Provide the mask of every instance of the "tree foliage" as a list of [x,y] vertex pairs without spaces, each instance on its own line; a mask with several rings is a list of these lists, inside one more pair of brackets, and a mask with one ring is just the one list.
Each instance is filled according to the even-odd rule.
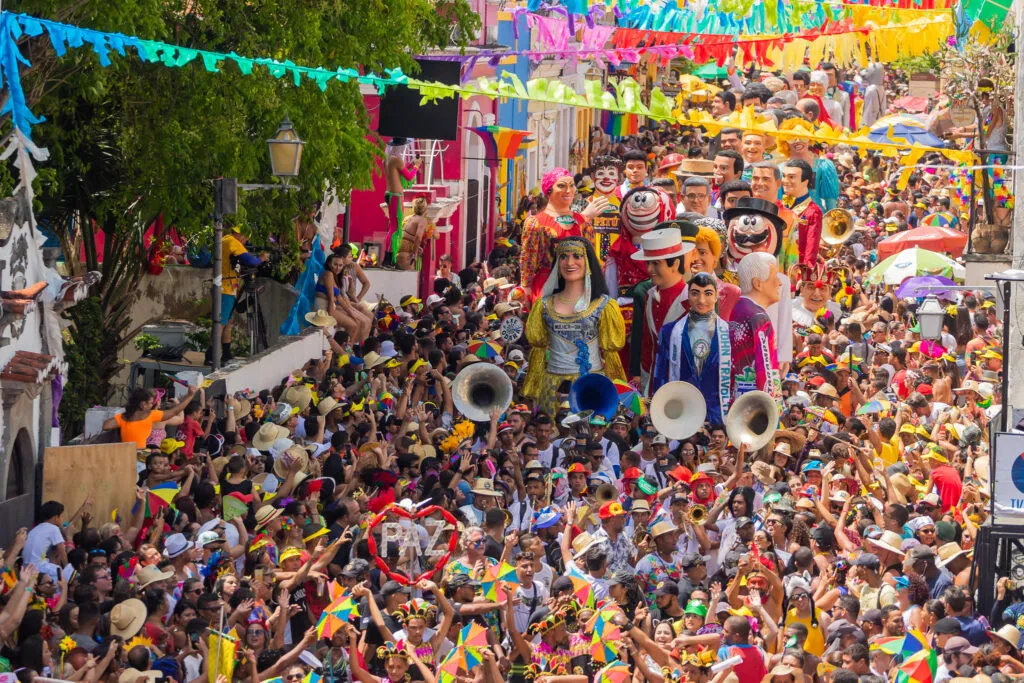
[[[58,234],[71,263],[81,243],[86,253],[85,264],[68,263],[74,269],[100,269],[104,276],[99,293],[105,349],[96,380],[84,386],[70,386],[98,403],[106,399],[109,378],[116,372],[116,351],[135,335],[128,327],[128,309],[144,268],[144,228],[158,213],[185,236],[199,232],[211,221],[214,177],[236,177],[242,182],[272,182],[266,142],[287,114],[306,143],[297,191],[239,197],[256,236],[287,229],[298,210],[310,211],[329,185],[340,192],[368,186],[381,143],[368,131],[368,118],[357,83],[331,82],[323,92],[311,81],[296,87],[289,76],[276,79],[258,67],[247,77],[229,62],[217,73],[207,73],[199,59],[180,69],[144,63],[136,56],[112,56],[113,63],[105,69],[89,48],[78,48],[57,59],[45,37],[24,40],[20,47],[33,64],[22,76],[31,109],[48,120],[34,129],[34,139],[49,150],[52,158],[38,170],[38,217]],[[449,44],[450,35],[474,36],[480,22],[465,0],[303,0],[22,0],[17,10],[42,18],[190,47],[253,57],[270,57],[310,66],[359,67],[378,72],[397,66],[412,74],[417,69],[412,55]],[[95,344],[95,335],[84,335],[75,325],[71,342]],[[69,314],[75,323],[95,322],[96,311]],[[93,247],[97,229],[106,235],[103,255]],[[79,349],[71,359],[96,357]],[[10,172],[0,178],[10,187]]]

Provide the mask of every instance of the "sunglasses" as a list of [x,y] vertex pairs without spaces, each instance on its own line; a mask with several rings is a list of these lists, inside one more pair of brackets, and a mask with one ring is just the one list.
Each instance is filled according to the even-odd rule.
[[290,681],[301,681],[305,676],[301,674],[290,674],[285,677],[285,680]]

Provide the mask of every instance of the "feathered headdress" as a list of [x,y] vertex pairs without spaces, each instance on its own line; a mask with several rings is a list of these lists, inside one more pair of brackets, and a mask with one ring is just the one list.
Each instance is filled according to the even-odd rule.
[[404,650],[404,644],[391,641],[377,648],[377,655],[380,660],[385,660],[391,657],[399,657],[408,660],[408,655]]
[[421,618],[428,621],[436,612],[435,606],[420,599],[413,599],[399,606],[399,609],[392,613],[392,616],[401,623],[406,623],[411,620],[417,618]]
[[529,635],[542,635],[552,630],[561,624],[564,624],[565,618],[563,614],[559,613],[555,613],[529,625],[527,630]]

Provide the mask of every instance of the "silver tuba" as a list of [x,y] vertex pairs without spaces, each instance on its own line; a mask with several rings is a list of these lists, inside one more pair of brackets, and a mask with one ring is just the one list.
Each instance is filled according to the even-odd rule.
[[503,369],[487,363],[474,363],[462,369],[452,382],[451,391],[455,407],[468,419],[474,422],[489,422],[491,410],[497,408],[504,412],[511,403],[513,395],[513,384]]
[[777,403],[768,393],[761,391],[752,391],[742,395],[732,403],[725,420],[725,428],[730,441],[738,447],[742,443],[746,443],[749,451],[754,451],[766,445],[773,437],[778,428],[779,418],[779,411]]
[[655,428],[668,439],[683,440],[695,434],[703,425],[706,417],[706,404],[703,396],[694,385],[682,381],[668,382],[657,390],[651,400],[650,407],[650,417]]

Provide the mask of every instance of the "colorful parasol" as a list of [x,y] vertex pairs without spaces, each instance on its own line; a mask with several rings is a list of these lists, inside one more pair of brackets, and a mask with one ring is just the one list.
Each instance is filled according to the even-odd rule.
[[442,661],[440,666],[438,679],[439,683],[453,683],[460,674],[460,667],[462,664],[462,659],[459,652],[459,648],[453,648]]
[[483,359],[489,359],[500,355],[500,347],[489,341],[476,340],[469,343],[467,349],[470,354]]
[[870,650],[879,650],[888,655],[896,655],[900,653],[903,645],[904,636],[894,636],[892,637],[885,637],[876,639],[870,646]]
[[894,679],[894,683],[933,683],[937,668],[937,659],[935,651],[930,649],[919,651],[907,658],[899,667]]
[[595,597],[592,585],[577,567],[572,566],[567,569],[565,576],[569,578],[573,585],[573,593],[580,605],[584,607],[593,607],[594,603]]
[[912,630],[907,632],[903,638],[900,651],[905,661],[910,659],[911,655],[924,651],[931,650],[927,637],[918,630]]
[[500,581],[497,575],[497,569],[494,567],[488,567],[485,571],[484,575],[481,580],[481,589],[485,598],[493,602],[499,602],[507,598],[507,594],[500,588]]
[[890,412],[891,408],[891,404],[889,401],[881,400],[872,400],[859,407],[856,412],[857,415],[880,414],[886,414]]
[[924,123],[907,118],[909,119],[894,123],[873,124],[867,138],[874,142],[890,144],[904,144],[921,145],[936,148],[946,148],[946,143],[929,131]]
[[519,584],[520,582],[515,567],[506,562],[502,562],[497,571],[497,577],[499,581],[515,584]]
[[359,617],[358,607],[349,592],[345,591],[329,604],[324,610],[316,627],[318,636],[323,639],[330,639],[337,630],[353,616]]
[[[924,249],[915,246],[886,258],[866,274],[865,281],[870,284],[885,284],[898,285],[908,278],[919,275],[938,275],[946,277],[954,277],[954,269],[959,265],[945,255]],[[881,250],[883,242],[878,245]]]
[[633,386],[622,380],[612,380],[618,392],[619,403],[636,416],[642,416],[644,413],[644,405],[639,393]]
[[[171,505],[174,499],[180,491],[180,486],[174,482],[165,482],[152,487],[148,490],[145,503],[146,507],[144,517],[149,518],[155,517],[160,511]],[[136,513],[138,502],[133,508],[133,513]]]
[[594,679],[595,683],[626,683],[631,679],[632,675],[630,667],[621,661],[615,660],[598,671]]
[[940,211],[925,216],[918,221],[918,227],[929,226],[934,226],[952,228],[959,223],[957,217],[950,212],[946,211]]
[[484,648],[488,647],[487,634],[486,629],[477,623],[473,622],[464,627],[460,632],[458,639],[457,645],[461,647],[465,646],[472,647],[480,647]]
[[925,225],[903,232],[879,242],[877,247],[879,258],[886,258],[915,246],[931,251],[949,255],[950,257],[957,258],[963,254],[968,240],[967,234],[951,227],[936,225]]
[[600,616],[596,619],[590,646],[590,653],[594,661],[604,663],[614,660],[618,655],[618,648],[617,643],[621,642],[622,634],[621,629]]
[[939,288],[955,286],[955,282],[947,277],[926,275],[906,278],[896,290],[896,297],[901,298],[920,298],[933,294],[937,297],[955,301],[955,290]]

